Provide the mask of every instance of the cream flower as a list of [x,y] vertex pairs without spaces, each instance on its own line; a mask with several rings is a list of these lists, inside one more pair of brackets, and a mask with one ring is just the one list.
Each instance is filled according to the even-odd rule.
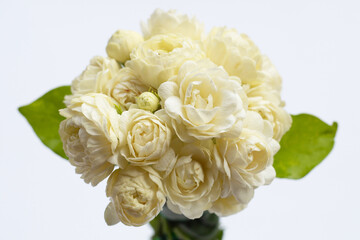
[[253,86],[263,83],[267,83],[273,89],[280,91],[281,89],[281,78],[276,69],[267,57],[261,54],[257,46],[252,42],[248,36],[244,34],[240,34],[234,29],[215,27],[210,32],[205,42],[205,50],[208,58],[209,58],[215,63],[224,67],[229,74],[240,77],[242,83],[249,84]]
[[65,109],[60,110],[60,114],[67,118],[60,125],[59,133],[63,143],[63,147],[65,152],[68,157],[71,164],[76,167],[76,172],[81,174],[86,183],[90,182],[94,186],[111,174],[115,164],[123,165],[118,162],[119,152],[119,147],[124,143],[124,138],[119,116],[116,111],[112,99],[102,94],[95,94],[82,95],[81,97],[72,99],[71,104]]
[[273,65],[268,57],[264,55],[262,55],[262,59],[259,66],[260,70],[259,72],[258,70],[259,77],[263,79],[264,84],[266,84],[271,90],[275,90],[280,94],[282,86],[282,79],[274,65]]
[[107,83],[106,88],[106,94],[111,97],[115,99],[121,106],[123,108],[127,110],[132,104],[136,104],[136,98],[142,93],[148,90],[150,88],[143,84],[138,78],[137,74],[130,68],[124,67]]
[[217,139],[214,151],[214,158],[220,170],[224,175],[221,198],[225,198],[233,195],[240,204],[246,204],[252,199],[254,192],[254,188],[258,187],[265,184],[269,184],[275,177],[275,172],[272,166],[274,154],[278,151],[279,145],[276,141],[272,139],[272,129],[270,123],[262,119],[260,115],[252,111],[248,111],[243,130],[239,139],[235,140]]
[[112,59],[97,56],[92,58],[89,65],[86,68],[81,75],[76,78],[72,83],[71,89],[73,94],[80,94],[95,93],[95,92],[99,93],[104,92],[105,86],[109,80],[110,80],[116,75],[120,68],[116,61]]
[[169,117],[171,124],[179,138],[185,142],[190,142],[197,139],[202,140],[221,137],[237,137],[240,135],[242,124],[247,106],[245,94],[237,77],[229,77],[225,70],[208,60],[204,60],[197,62],[189,61],[184,64],[179,71],[178,75],[171,80],[162,84],[158,89],[158,93],[163,103],[164,110]]
[[167,12],[157,8],[151,16],[147,23],[147,24],[142,23],[142,29],[145,39],[147,39],[154,35],[163,34],[170,34],[168,33],[180,34],[186,37],[190,38],[194,40],[202,40],[204,33],[204,28],[203,24],[199,22],[196,18],[190,18],[186,15],[182,15],[178,13],[174,10],[167,11]]
[[268,120],[271,124],[273,128],[273,138],[278,141],[280,141],[283,135],[290,129],[292,122],[291,116],[286,112],[283,108],[284,103],[281,101],[279,93],[277,91],[273,90],[266,84],[263,84],[256,87],[245,89],[248,97],[249,106],[249,110],[257,112],[261,115],[263,119]]
[[205,50],[208,58],[209,58],[215,63],[224,67],[229,74],[240,77],[242,83],[246,83],[257,84],[259,80],[257,72],[258,66],[261,60],[261,55],[256,45],[244,34],[240,34],[234,29],[230,29],[223,27],[215,27],[210,32],[205,42]]
[[162,120],[153,113],[139,109],[131,109],[121,114],[126,124],[126,145],[122,148],[121,153],[130,163],[137,165],[143,165],[156,164],[165,155],[169,148],[171,137],[171,131],[163,120]]
[[166,35],[156,35],[139,45],[131,54],[131,60],[126,62],[126,66],[129,67],[139,74],[141,81],[145,84],[157,89],[161,83],[165,82],[172,76],[176,75],[181,65],[188,60],[198,60],[204,58],[205,55],[197,44],[189,39],[173,34]]
[[125,30],[117,30],[112,36],[109,40],[106,49],[108,56],[122,63],[130,59],[130,54],[134,48],[138,46],[140,43],[144,41],[143,36],[138,33],[133,31]]
[[66,96],[65,101],[66,105],[70,104],[72,98],[73,98],[89,93],[105,93],[105,87],[108,81],[112,79],[116,75],[120,68],[117,62],[113,59],[96,56],[91,59],[90,63],[82,73],[81,75],[74,79],[71,86],[71,90],[73,95]]
[[221,192],[219,181],[217,181],[218,171],[214,165],[212,160],[210,151],[206,148],[197,146],[193,144],[188,144],[177,151],[179,155],[173,170],[168,177],[164,179],[164,185],[168,200],[167,205],[169,209],[176,213],[182,214],[191,219],[197,218],[201,217],[203,211],[207,210],[212,207],[212,202],[219,198]]
[[219,216],[223,217],[231,215],[241,211],[242,210],[248,205],[239,203],[233,195],[229,195],[231,196],[224,198],[220,198],[214,202],[209,212],[215,213]]
[[107,196],[110,197],[111,202],[110,203],[105,211],[105,219],[108,225],[114,225],[120,221],[126,225],[139,226],[146,224],[159,214],[165,204],[166,200],[160,176],[153,170],[149,167],[144,168],[132,166],[129,165],[128,167],[122,170],[117,170],[112,173],[108,180],[106,191]]

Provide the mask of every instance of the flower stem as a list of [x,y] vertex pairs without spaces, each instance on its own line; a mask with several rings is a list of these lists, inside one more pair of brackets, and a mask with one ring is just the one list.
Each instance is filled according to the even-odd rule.
[[155,232],[151,240],[221,240],[223,235],[223,231],[219,227],[219,218],[216,214],[212,214],[208,212],[204,212],[203,217],[194,220],[188,219],[185,216],[172,213],[166,206],[163,211],[153,220],[150,223]]

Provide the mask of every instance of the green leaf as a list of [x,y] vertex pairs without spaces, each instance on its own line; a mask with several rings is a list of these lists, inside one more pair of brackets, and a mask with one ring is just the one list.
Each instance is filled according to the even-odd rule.
[[222,240],[224,232],[223,230],[220,230],[217,235],[216,238],[216,240]]
[[123,111],[120,105],[116,105],[115,103],[115,108],[118,114],[120,115],[124,112]]
[[156,235],[157,234],[159,233],[161,229],[160,216],[155,217],[152,221],[150,221],[151,228],[152,227],[154,230]]
[[59,114],[59,110],[66,107],[63,102],[65,95],[71,94],[70,86],[63,86],[54,89],[48,92],[44,95],[29,105],[23,106],[18,109],[20,113],[24,116],[32,127],[35,132],[42,142],[53,151],[60,156],[67,159],[63,149],[61,140],[58,132],[60,123],[64,118]]
[[282,137],[280,144],[281,148],[275,156],[274,162],[274,166],[278,178],[283,178],[298,179],[303,177],[307,174],[325,158],[329,154],[333,147],[334,143],[334,139],[337,129],[337,123],[335,122],[330,126],[316,117],[308,114],[292,115],[293,122],[292,126],[288,132]]

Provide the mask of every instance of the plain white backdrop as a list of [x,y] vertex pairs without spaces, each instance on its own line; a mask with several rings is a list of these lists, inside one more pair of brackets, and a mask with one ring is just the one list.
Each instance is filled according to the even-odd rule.
[[135,228],[119,224],[108,228],[103,219],[103,212],[109,200],[105,196],[105,182],[94,188],[84,183],[71,165],[44,147],[25,120],[17,111],[18,106],[28,104],[49,90],[61,85],[69,85],[74,77],[81,73],[93,55],[105,55],[105,48],[108,38],[118,29],[140,30],[139,22],[146,20],[155,8],[172,9],[194,16],[205,23],[207,31],[213,26],[229,26],[249,35],[264,53],[268,55],[283,77],[283,98],[287,104],[287,110],[293,114],[305,112],[316,115],[329,124],[335,120],[340,124],[334,150],[327,159],[303,179],[298,181],[277,179],[269,186],[258,189],[247,210],[221,220],[222,226],[226,229],[224,240],[249,240],[272,239],[280,240],[327,239],[360,239],[360,172],[359,142],[360,52],[360,6],[358,1],[276,1],[272,0],[256,1],[191,1],[187,0],[169,1],[137,1],[89,1],[58,1],[0,0],[0,80],[1,84],[0,155],[0,239],[35,239],[39,240],[88,239],[149,239],[152,233],[149,226]]

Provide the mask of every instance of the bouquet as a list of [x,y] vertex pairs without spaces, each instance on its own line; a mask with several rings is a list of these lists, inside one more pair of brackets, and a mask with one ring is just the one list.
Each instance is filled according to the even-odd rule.
[[94,186],[107,179],[106,195],[110,200],[104,214],[106,223],[111,226],[119,222],[131,226],[140,226],[150,222],[155,230],[154,239],[220,239],[223,233],[218,227],[219,223],[218,216],[228,216],[243,210],[250,202],[257,188],[271,183],[275,177],[297,179],[302,177],[323,160],[333,147],[337,124],[330,126],[313,116],[305,114],[291,116],[284,108],[284,102],[281,98],[281,77],[267,56],[263,55],[248,36],[226,27],[214,27],[209,33],[205,34],[203,24],[196,19],[171,11],[156,10],[147,22],[142,24],[143,35],[133,31],[118,30],[110,38],[106,47],[107,57],[95,56],[79,76],[74,79],[71,85],[56,88],[34,102],[19,109],[32,126],[42,142],[60,156],[67,159],[84,181]]

